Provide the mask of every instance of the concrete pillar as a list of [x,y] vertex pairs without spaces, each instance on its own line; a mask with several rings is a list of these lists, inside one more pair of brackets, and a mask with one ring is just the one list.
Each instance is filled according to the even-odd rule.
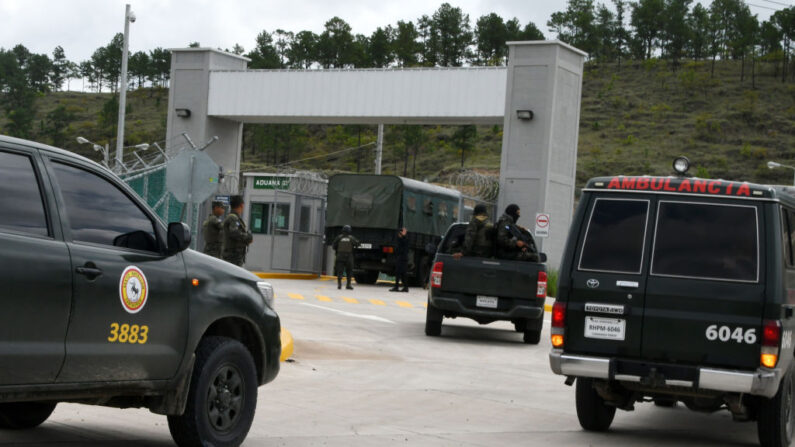
[[[167,119],[167,152],[171,155],[186,144],[185,140],[179,136],[185,131],[196,145],[201,147],[215,135],[220,139],[207,149],[208,155],[218,164],[223,167],[224,172],[230,177],[227,181],[242,180],[239,175],[243,123],[214,117],[208,117],[208,105],[210,70],[243,70],[247,68],[248,58],[208,48],[181,48],[172,50],[168,114]],[[177,116],[177,109],[186,109],[190,111],[190,117]],[[239,186],[235,185],[232,190],[237,191]]]
[[[548,255],[548,266],[558,269],[573,213],[583,65],[586,53],[559,41],[529,41],[524,42],[509,42],[509,54],[500,177],[499,215],[510,202],[518,204],[523,214],[519,223],[533,232],[536,213],[545,212],[550,214],[549,238],[536,240],[540,249]],[[518,119],[517,110],[531,110],[534,116],[531,120]]]

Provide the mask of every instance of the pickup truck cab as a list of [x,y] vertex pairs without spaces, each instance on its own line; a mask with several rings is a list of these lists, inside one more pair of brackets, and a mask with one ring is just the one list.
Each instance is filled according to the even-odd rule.
[[793,341],[795,294],[795,192],[794,188],[679,176],[668,177],[624,176],[594,178],[586,184],[570,231],[561,265],[558,297],[553,307],[550,360],[552,372],[566,376],[569,385],[576,381],[576,409],[581,426],[587,430],[608,430],[616,409],[631,410],[636,402],[652,400],[662,407],[682,402],[692,410],[711,412],[726,408],[739,421],[757,420],[760,445],[781,447],[789,445],[793,435]]
[[429,336],[440,336],[443,318],[467,317],[483,325],[500,320],[513,322],[516,331],[523,333],[524,343],[535,344],[539,343],[543,322],[547,277],[545,264],[539,263],[467,256],[454,257],[454,253],[460,250],[467,227],[467,223],[457,223],[450,227],[444,237],[435,256],[431,272],[426,315],[425,333]]
[[67,151],[0,135],[0,306],[0,429],[27,429],[43,424],[60,401],[122,408],[143,407],[167,416],[170,432],[179,446],[236,446],[242,443],[252,424],[259,386],[274,380],[279,370],[280,320],[273,308],[273,288],[242,268],[188,249],[190,229],[178,221],[167,226],[123,181],[96,163]]

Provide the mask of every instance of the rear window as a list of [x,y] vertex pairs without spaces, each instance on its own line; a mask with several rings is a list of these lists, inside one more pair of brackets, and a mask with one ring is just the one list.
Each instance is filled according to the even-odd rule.
[[443,240],[439,248],[439,252],[445,254],[449,254],[463,251],[463,247],[467,226],[468,225],[457,225],[452,228]]
[[581,254],[579,268],[581,270],[640,274],[648,215],[649,200],[615,199],[601,199],[596,199],[591,213]]
[[658,206],[657,227],[654,244],[651,271],[651,275],[750,282],[758,281],[759,270],[758,227],[757,207],[753,206],[661,201]]

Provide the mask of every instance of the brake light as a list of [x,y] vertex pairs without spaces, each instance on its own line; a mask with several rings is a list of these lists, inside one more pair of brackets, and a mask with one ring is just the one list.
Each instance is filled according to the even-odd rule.
[[442,281],[443,267],[443,262],[436,262],[433,266],[431,274],[431,288],[441,288]]
[[770,368],[774,368],[777,363],[782,332],[781,329],[781,322],[778,320],[764,320],[763,324],[762,345],[760,359],[761,365]]
[[543,271],[538,272],[537,287],[537,298],[546,298],[547,294],[547,272]]
[[562,348],[564,344],[566,308],[566,303],[557,301],[553,305],[552,310],[551,333],[551,343],[554,348]]
[[382,248],[382,252],[388,254],[394,253],[394,248],[391,246],[385,246],[383,247]]

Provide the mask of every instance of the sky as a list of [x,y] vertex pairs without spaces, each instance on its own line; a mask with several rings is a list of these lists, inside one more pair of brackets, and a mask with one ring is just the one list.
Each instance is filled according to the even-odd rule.
[[[294,32],[308,30],[319,33],[328,19],[337,15],[351,25],[354,33],[369,35],[378,27],[416,19],[426,14],[430,16],[444,1],[421,0],[0,0],[0,47],[7,49],[21,43],[33,52],[50,54],[57,45],[63,46],[67,59],[77,62],[88,59],[98,47],[106,45],[117,32],[123,32],[125,4],[129,3],[137,18],[130,28],[130,51],[150,50],[157,47],[170,48],[186,47],[190,42],[198,42],[203,46],[230,50],[237,42],[248,52],[254,45],[256,37],[263,29],[272,32],[279,28]],[[567,0],[447,0],[469,16],[472,27],[479,16],[494,12],[506,19],[517,17],[523,25],[531,21],[549,38],[554,38],[545,25],[552,13],[566,9]],[[793,0],[749,0],[751,12],[766,20],[773,11],[766,8],[781,8],[780,3],[793,4]],[[595,1],[613,6],[610,0]],[[708,6],[710,0],[698,0]]]

